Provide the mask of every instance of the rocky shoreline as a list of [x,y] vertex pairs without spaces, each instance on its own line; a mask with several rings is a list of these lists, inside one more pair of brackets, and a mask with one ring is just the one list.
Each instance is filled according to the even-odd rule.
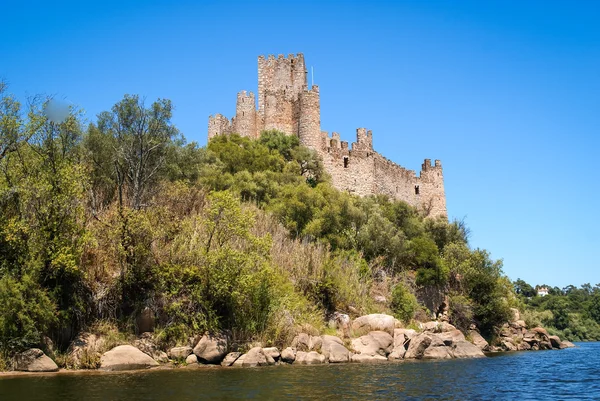
[[[295,365],[312,365],[346,363],[366,363],[411,360],[433,360],[463,358],[485,358],[485,353],[528,350],[561,349],[575,346],[569,342],[548,334],[545,329],[538,327],[528,330],[523,321],[519,320],[517,311],[514,320],[503,327],[498,338],[498,345],[491,345],[473,328],[466,335],[447,322],[432,321],[420,324],[419,330],[404,328],[393,316],[382,314],[363,315],[351,322],[347,315],[341,315],[336,320],[337,332],[342,336],[326,335],[313,335],[303,332],[298,333],[289,346],[281,348],[267,347],[257,344],[242,353],[225,334],[206,334],[189,345],[174,347],[165,352],[156,346],[151,333],[144,333],[132,344],[119,345],[100,355],[98,350],[102,348],[103,339],[92,334],[83,334],[70,347],[68,357],[78,366],[84,358],[99,357],[99,366],[97,370],[61,370],[70,372],[85,371],[125,371],[155,368],[234,367],[253,367],[288,364]],[[33,348],[16,355],[13,362],[14,370],[20,372],[56,372],[60,370],[57,364],[41,350]]]

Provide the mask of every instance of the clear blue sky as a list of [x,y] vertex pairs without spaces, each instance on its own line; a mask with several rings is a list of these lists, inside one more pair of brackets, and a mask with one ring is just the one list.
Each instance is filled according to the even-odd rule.
[[207,116],[216,112],[232,117],[238,90],[257,90],[257,55],[303,52],[321,90],[322,130],[341,132],[343,139],[353,141],[357,126],[373,129],[375,148],[393,161],[418,171],[424,158],[442,159],[449,216],[465,219],[472,230],[471,246],[489,249],[495,258],[504,258],[504,269],[511,279],[521,278],[532,284],[545,283],[560,287],[600,282],[599,237],[600,178],[598,173],[600,138],[600,1],[478,1],[312,2],[206,2],[108,1],[46,2],[3,0],[0,32],[0,75],[20,99],[39,93],[53,94],[85,109],[88,120],[115,104],[125,93],[145,95],[149,102],[161,96],[172,100],[176,107],[174,120],[188,140],[206,144]]

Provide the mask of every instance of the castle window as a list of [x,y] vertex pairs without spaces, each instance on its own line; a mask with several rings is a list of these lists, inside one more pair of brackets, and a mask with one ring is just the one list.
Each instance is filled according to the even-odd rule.
[[419,185],[415,185],[415,194],[418,195],[419,195],[420,192]]
[[344,168],[348,168],[349,161],[348,157],[344,157]]

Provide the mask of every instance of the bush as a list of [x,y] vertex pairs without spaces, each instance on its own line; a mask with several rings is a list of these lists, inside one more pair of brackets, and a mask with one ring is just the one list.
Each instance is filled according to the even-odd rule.
[[56,322],[55,311],[55,306],[46,292],[28,275],[23,276],[18,280],[6,275],[0,280],[0,351],[11,353],[17,352],[40,343],[41,337],[49,328],[51,324]]
[[392,294],[391,307],[395,317],[407,324],[411,321],[418,307],[418,303],[416,298],[401,282],[393,288]]

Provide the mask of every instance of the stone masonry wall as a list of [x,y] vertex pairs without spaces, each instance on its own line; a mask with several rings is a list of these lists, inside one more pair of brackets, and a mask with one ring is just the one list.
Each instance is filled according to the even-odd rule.
[[425,159],[418,177],[414,170],[408,170],[393,162],[373,150],[373,139],[372,132],[363,128],[358,128],[356,141],[349,147],[347,141],[341,141],[339,133],[334,132],[331,137],[320,129],[320,98],[319,87],[315,85],[308,89],[306,79],[306,68],[303,54],[299,53],[295,57],[292,53],[288,57],[258,56],[258,111],[256,107],[256,100],[253,93],[244,91],[238,93],[236,111],[236,116],[229,120],[220,113],[209,117],[208,130],[209,141],[214,135],[235,133],[252,138],[258,138],[261,131],[275,129],[291,135],[298,135],[301,144],[315,150],[322,157],[325,170],[331,175],[333,187],[361,196],[376,194],[384,194],[394,199],[401,200],[421,209],[430,217],[447,216],[442,167],[438,159],[432,165],[430,159]]

